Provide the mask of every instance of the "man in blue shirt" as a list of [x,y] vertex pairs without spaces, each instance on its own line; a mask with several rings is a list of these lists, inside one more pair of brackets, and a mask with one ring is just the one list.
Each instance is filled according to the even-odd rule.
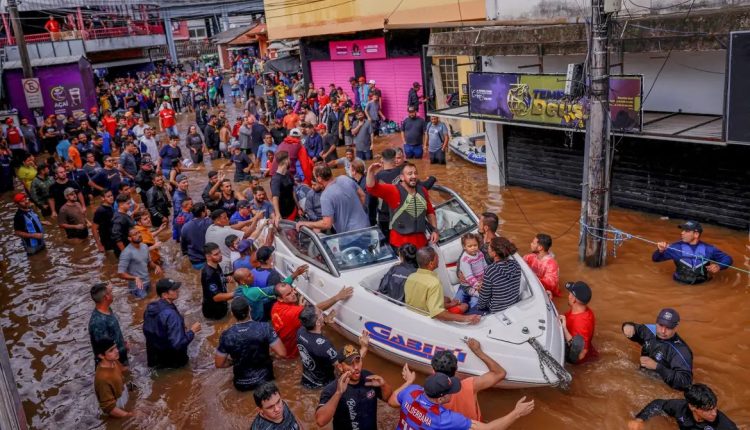
[[675,281],[687,284],[697,284],[702,283],[710,279],[711,275],[725,269],[733,264],[732,258],[717,248],[700,240],[703,230],[701,224],[696,221],[688,221],[678,226],[681,230],[681,240],[670,245],[665,242],[657,242],[657,249],[652,256],[652,261],[657,262],[672,260],[676,267],[673,277]]
[[442,405],[449,401],[453,395],[461,391],[461,383],[458,377],[450,377],[442,373],[435,373],[426,379],[424,387],[413,384],[415,377],[415,373],[409,370],[408,364],[403,367],[402,375],[406,382],[391,394],[388,402],[391,407],[400,408],[400,419],[396,430],[418,429],[429,430],[457,430],[466,429],[483,430],[501,428],[507,428],[520,418],[531,413],[534,407],[534,401],[524,402],[525,397],[520,398],[513,411],[502,417],[486,423],[471,420],[463,415],[447,409]]
[[205,204],[200,202],[193,205],[191,212],[194,217],[182,227],[180,234],[180,243],[182,254],[187,256],[194,269],[201,270],[206,262],[204,250],[206,232],[212,221],[207,215],[208,213]]

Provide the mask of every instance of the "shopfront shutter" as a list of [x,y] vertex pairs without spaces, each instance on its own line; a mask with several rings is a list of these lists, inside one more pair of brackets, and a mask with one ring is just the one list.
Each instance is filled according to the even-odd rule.
[[[387,119],[400,123],[407,115],[408,94],[414,82],[422,83],[421,61],[419,57],[406,57],[381,60],[365,60],[365,67],[366,80],[376,80],[376,85],[382,92],[382,110]],[[421,106],[419,115],[424,116]]]
[[349,78],[354,76],[354,61],[313,61],[310,63],[311,67],[312,80],[316,88],[324,87],[327,94],[328,93],[330,84],[333,83],[338,87],[342,87],[347,95],[353,100],[354,95],[349,84]]

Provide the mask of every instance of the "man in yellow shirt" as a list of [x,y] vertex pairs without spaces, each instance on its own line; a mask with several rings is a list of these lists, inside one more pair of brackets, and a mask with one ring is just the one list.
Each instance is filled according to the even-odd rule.
[[[439,258],[435,250],[428,246],[418,250],[416,258],[419,269],[408,277],[404,287],[406,305],[426,313],[432,318],[445,321],[465,322],[471,324],[477,324],[482,318],[478,315],[462,315],[467,306],[444,296],[441,283],[434,271],[438,266]],[[460,308],[465,307],[460,309],[461,313],[455,313],[445,309],[455,307]]]

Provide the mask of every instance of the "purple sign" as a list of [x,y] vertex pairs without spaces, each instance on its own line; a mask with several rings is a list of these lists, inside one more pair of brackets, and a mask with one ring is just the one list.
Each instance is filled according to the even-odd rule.
[[20,117],[33,118],[37,119],[54,114],[82,118],[86,116],[92,107],[96,107],[97,103],[92,70],[89,62],[82,58],[80,61],[66,64],[38,67],[34,67],[34,76],[40,80],[40,85],[45,107],[31,110],[27,107],[22,84],[23,75],[21,69],[6,70],[3,76],[9,96],[10,106],[18,110]]
[[517,82],[517,75],[513,74],[497,74],[469,73],[469,87],[470,91],[469,100],[469,112],[471,115],[495,118],[511,119],[513,116],[508,106],[507,99],[507,95],[511,88],[511,85]]

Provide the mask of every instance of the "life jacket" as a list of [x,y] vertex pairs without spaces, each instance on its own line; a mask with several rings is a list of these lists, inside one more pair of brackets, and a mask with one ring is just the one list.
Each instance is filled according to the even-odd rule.
[[11,126],[7,128],[6,135],[9,147],[12,149],[23,149],[22,140],[22,135],[19,129],[15,126]]
[[677,261],[675,261],[676,268],[675,279],[680,282],[688,284],[695,284],[704,282],[708,280],[708,274],[705,267],[710,263],[707,259],[707,250],[704,243],[699,243],[694,251],[688,243],[680,242],[680,250],[682,257]]
[[409,194],[401,184],[396,185],[400,195],[400,206],[390,210],[390,229],[402,235],[418,233],[424,233],[427,226],[426,216],[427,206],[427,202],[423,186],[417,186],[416,192],[413,195]]

